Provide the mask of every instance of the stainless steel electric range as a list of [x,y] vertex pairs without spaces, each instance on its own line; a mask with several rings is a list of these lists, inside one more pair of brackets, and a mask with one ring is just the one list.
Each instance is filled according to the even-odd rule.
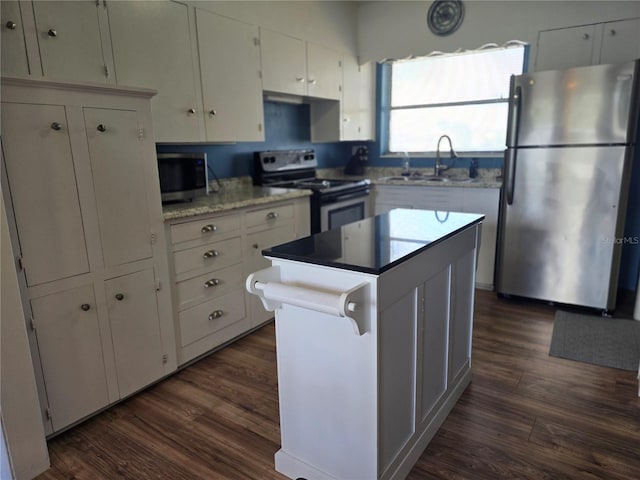
[[255,185],[288,188],[299,188],[310,189],[313,193],[310,199],[311,234],[334,228],[366,218],[370,215],[370,180],[341,180],[317,178],[316,171],[318,164],[314,149],[304,150],[283,150],[261,151],[254,153],[254,164],[253,181]]

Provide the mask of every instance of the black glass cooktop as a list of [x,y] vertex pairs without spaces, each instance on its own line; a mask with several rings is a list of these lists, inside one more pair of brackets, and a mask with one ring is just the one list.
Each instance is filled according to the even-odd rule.
[[443,241],[470,226],[479,223],[484,219],[484,215],[452,212],[404,209],[395,209],[386,214],[373,217],[267,249],[262,252],[265,256],[328,266],[378,275],[434,245]]

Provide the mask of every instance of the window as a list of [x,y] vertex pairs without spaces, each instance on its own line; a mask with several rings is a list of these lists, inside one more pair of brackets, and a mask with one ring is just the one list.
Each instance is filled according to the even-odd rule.
[[502,152],[505,146],[510,76],[523,73],[525,46],[519,45],[478,51],[394,61],[388,66],[389,93],[383,115],[386,115],[388,153],[405,152],[434,152],[440,135],[450,135],[456,152],[480,153]]

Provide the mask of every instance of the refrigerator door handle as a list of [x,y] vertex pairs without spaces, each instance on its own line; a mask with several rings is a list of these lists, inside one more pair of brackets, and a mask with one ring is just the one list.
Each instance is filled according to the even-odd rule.
[[513,76],[512,81],[513,82],[511,90],[510,110],[508,119],[507,132],[507,140],[506,138],[507,147],[517,147],[518,143],[521,104],[522,90],[521,86],[515,86],[516,79]]
[[506,197],[507,205],[512,205],[514,196],[514,191],[515,173],[516,165],[517,149],[513,148],[508,148],[505,153],[505,164],[506,176],[505,180],[506,184]]

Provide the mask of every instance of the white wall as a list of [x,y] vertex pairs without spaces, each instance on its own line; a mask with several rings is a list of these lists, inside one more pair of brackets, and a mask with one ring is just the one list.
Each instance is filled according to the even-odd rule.
[[[49,459],[30,353],[12,251],[10,243],[6,213],[1,190],[0,191],[0,249],[1,253],[0,300],[0,400],[4,431],[8,445],[8,451],[16,480],[30,479],[49,468]],[[6,472],[1,473],[4,480]]]
[[260,26],[341,51],[355,55],[356,50],[357,9],[354,2],[347,1],[209,1],[189,1],[185,3],[201,8],[251,24]]
[[530,62],[535,60],[538,31],[542,30],[589,24],[628,18],[640,17],[640,1],[529,1],[521,0],[500,1],[466,0],[464,21],[458,30],[449,36],[439,37],[432,34],[425,23],[430,1],[375,1],[362,3],[358,9],[358,51],[362,61],[379,60],[386,58],[402,58],[412,55],[423,55],[435,50],[452,52],[459,48],[473,49],[490,42],[501,44],[514,38],[531,44]]

